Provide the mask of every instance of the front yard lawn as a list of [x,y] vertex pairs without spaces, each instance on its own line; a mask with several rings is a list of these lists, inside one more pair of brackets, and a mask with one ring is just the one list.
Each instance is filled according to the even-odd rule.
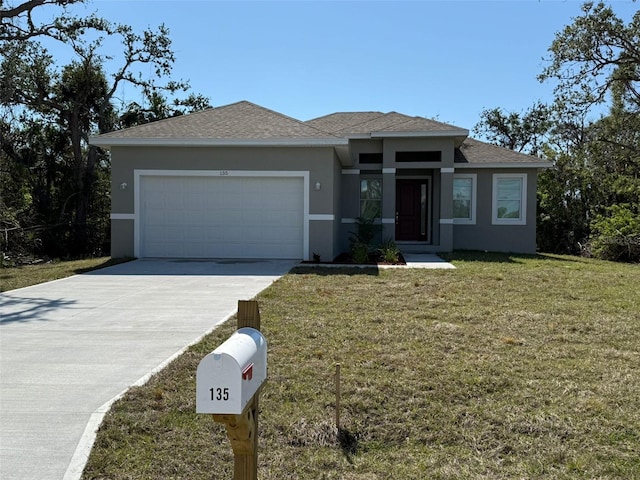
[[66,261],[59,261],[59,260],[33,265],[28,265],[12,267],[0,267],[0,292],[8,291],[71,276],[71,275],[84,273],[131,260],[129,259],[112,259],[108,257],[100,257],[86,259]]
[[[640,266],[549,255],[529,256],[454,254],[449,257],[457,270],[375,270],[297,269],[259,295],[263,332],[269,343],[269,379],[261,395],[259,469],[260,479],[547,479],[640,478]],[[209,415],[195,415],[195,373],[199,361],[235,330],[235,318],[192,348],[144,386],[132,389],[106,416],[84,474],[83,479],[232,479],[233,458],[223,425],[214,423]],[[342,364],[342,431],[338,437],[333,423],[335,402],[333,377],[336,363]]]

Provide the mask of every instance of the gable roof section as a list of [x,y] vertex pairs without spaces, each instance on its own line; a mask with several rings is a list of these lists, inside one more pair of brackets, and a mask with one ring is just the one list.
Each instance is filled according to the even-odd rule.
[[331,134],[298,120],[246,101],[236,103],[199,112],[171,118],[108,133],[93,137],[90,143],[97,146],[176,145],[345,145],[347,140]]
[[310,120],[305,123],[321,130],[335,134],[355,125],[358,125],[369,121],[384,115],[382,112],[338,112]]
[[432,120],[422,117],[413,117],[395,112],[384,113],[380,112],[341,112],[310,120],[306,123],[331,133],[349,138],[368,138],[422,136],[446,136],[465,137],[469,134],[468,130]]
[[472,138],[466,138],[460,147],[455,149],[454,164],[456,169],[461,168],[504,168],[508,166],[516,168],[547,168],[553,165],[551,162],[531,155],[525,154],[491,144],[486,143]]

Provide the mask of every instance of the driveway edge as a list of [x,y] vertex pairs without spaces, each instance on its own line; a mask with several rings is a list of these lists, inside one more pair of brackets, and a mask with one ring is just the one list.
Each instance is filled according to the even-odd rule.
[[106,414],[114,403],[122,397],[133,387],[141,386],[147,383],[153,376],[161,371],[173,361],[180,356],[192,346],[197,344],[218,327],[223,324],[236,315],[237,311],[233,310],[211,328],[157,366],[148,373],[126,388],[117,395],[105,403],[92,413],[85,429],[80,439],[67,469],[62,480],[80,480],[97,436],[97,432]]

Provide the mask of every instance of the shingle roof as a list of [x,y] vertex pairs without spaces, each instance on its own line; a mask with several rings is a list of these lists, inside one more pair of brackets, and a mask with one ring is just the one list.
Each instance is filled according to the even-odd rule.
[[466,138],[460,147],[455,149],[454,163],[458,166],[465,164],[476,166],[490,165],[495,164],[538,164],[543,166],[552,164],[547,161],[530,155],[517,152],[509,149],[486,143],[480,141],[472,138]]
[[382,112],[338,112],[310,120],[304,123],[308,125],[315,127],[324,131],[333,133],[341,131],[350,127],[364,123],[384,115]]
[[348,136],[352,134],[393,133],[412,132],[410,133],[425,132],[434,133],[439,132],[458,133],[462,136],[466,136],[469,132],[464,129],[422,117],[413,117],[395,112],[384,113],[380,112],[341,112],[310,120],[306,123],[331,133],[342,136]]
[[98,140],[97,144],[106,143],[110,140],[117,139],[174,139],[178,140],[199,139],[258,140],[291,139],[323,139],[338,138],[326,132],[298,120],[246,101],[236,103],[187,115],[175,117],[108,133],[93,138]]
[[349,137],[374,134],[396,136],[422,134],[454,136],[461,147],[455,149],[455,163],[457,167],[502,164],[545,166],[550,163],[532,156],[516,152],[467,137],[468,130],[421,117],[413,117],[394,112],[343,112],[331,114],[304,122],[246,101],[241,101],[232,104],[99,135],[91,139],[92,144],[102,146],[124,145],[199,144],[244,144],[251,143],[272,145],[276,144],[347,145]]

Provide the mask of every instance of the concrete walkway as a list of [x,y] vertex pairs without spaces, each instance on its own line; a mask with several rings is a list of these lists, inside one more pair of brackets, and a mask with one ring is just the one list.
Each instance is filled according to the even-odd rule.
[[447,262],[435,254],[403,253],[407,267],[412,268],[435,269],[456,269],[451,263]]
[[238,301],[252,298],[295,265],[295,261],[220,261],[139,260],[90,273],[0,294],[0,479],[5,480],[69,480],[79,478],[95,437],[95,431],[112,402],[132,385],[144,383],[149,376],[236,312]]

